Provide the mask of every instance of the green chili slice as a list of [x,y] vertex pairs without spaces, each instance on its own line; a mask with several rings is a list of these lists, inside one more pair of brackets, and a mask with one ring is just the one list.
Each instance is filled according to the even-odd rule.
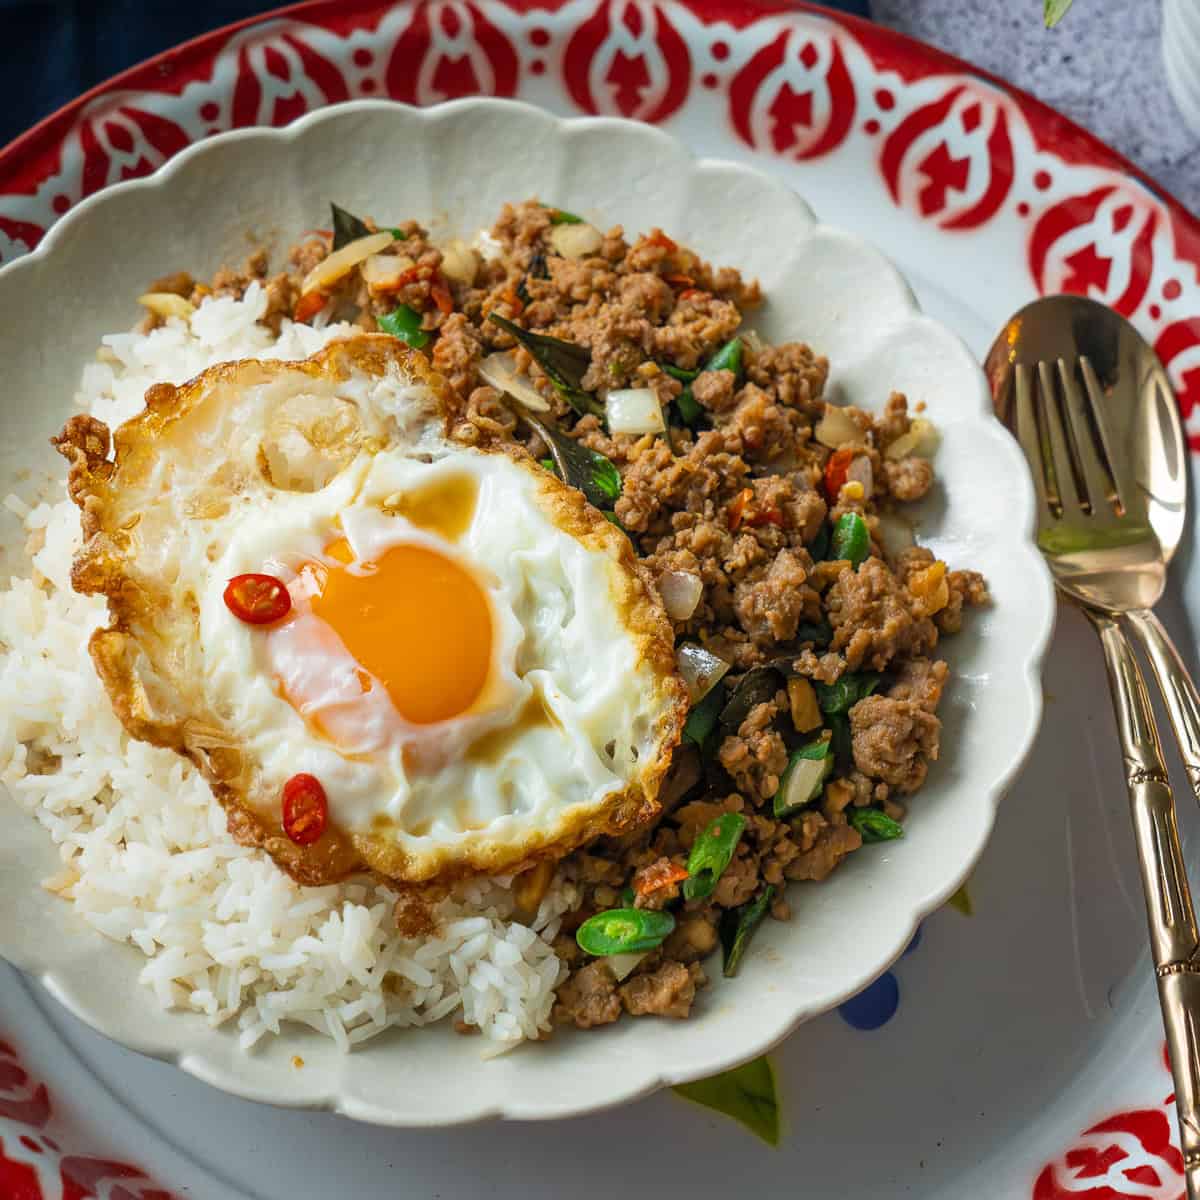
[[879,809],[873,808],[852,808],[849,813],[850,823],[862,836],[864,843],[878,843],[897,839],[904,836],[903,826]]
[[723,973],[725,977],[734,977],[737,973],[743,956],[753,935],[765,917],[776,891],[773,885],[768,885],[757,899],[738,909],[727,911],[721,921],[720,935],[723,952]]
[[805,805],[818,798],[822,793],[826,779],[832,771],[834,763],[830,734],[824,733],[792,753],[773,800],[773,813],[776,818],[784,818],[792,815]]
[[396,337],[415,349],[421,349],[429,343],[430,335],[421,328],[422,316],[409,306],[401,304],[392,313],[377,317],[377,326],[384,332]]
[[849,560],[855,568],[868,556],[870,544],[870,536],[865,522],[861,516],[851,511],[839,517],[834,527],[831,542],[831,555],[834,560]]
[[683,383],[687,384],[692,382],[697,378],[700,373],[700,369],[686,370],[667,363],[661,363],[660,366],[663,371],[673,378]]
[[539,460],[539,464],[546,470],[552,473],[556,473],[556,467],[553,458],[545,458]]
[[734,337],[717,350],[714,354],[703,366],[703,371],[729,370],[740,381],[742,368],[743,344],[740,337]]
[[880,677],[877,673],[865,672],[844,674],[835,683],[828,684],[813,680],[813,685],[819,706],[823,713],[840,715],[848,712],[853,706],[873,692],[880,682]]
[[622,953],[635,953],[655,949],[675,929],[675,919],[670,913],[637,908],[621,908],[595,914],[581,925],[576,933],[577,944],[587,953],[597,957],[602,957]]
[[550,209],[550,221],[552,225],[566,225],[583,223],[583,218],[575,214],[565,210],[557,209]]
[[683,894],[686,900],[704,899],[713,892],[720,877],[731,861],[746,824],[745,818],[740,813],[728,812],[713,820],[697,838],[691,850],[687,864],[689,876],[683,883]]

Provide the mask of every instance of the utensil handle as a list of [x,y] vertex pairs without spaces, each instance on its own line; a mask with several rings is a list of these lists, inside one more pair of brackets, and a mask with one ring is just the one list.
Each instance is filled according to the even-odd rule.
[[1127,613],[1127,619],[1139,636],[1151,664],[1173,727],[1193,794],[1200,803],[1200,697],[1190,673],[1164,626],[1152,611],[1143,610]]
[[1127,638],[1116,620],[1101,612],[1084,609],[1102,642],[1122,747],[1160,1001],[1173,1076],[1189,1200],[1200,1200],[1200,959],[1196,920],[1177,830],[1172,793],[1144,680]]

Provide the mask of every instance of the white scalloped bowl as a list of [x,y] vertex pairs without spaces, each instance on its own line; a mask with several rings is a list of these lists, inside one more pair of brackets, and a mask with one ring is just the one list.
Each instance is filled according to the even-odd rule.
[[[1001,797],[1029,749],[1041,716],[1040,666],[1053,624],[1052,588],[1033,541],[1033,494],[1018,449],[992,417],[982,372],[957,337],[918,311],[909,287],[881,255],[854,237],[817,223],[804,201],[765,174],[731,163],[694,160],[679,142],[651,127],[610,119],[558,120],[526,105],[474,99],[422,111],[375,101],[324,109],[282,131],[253,129],[216,137],[181,154],[155,176],[112,188],[79,207],[53,229],[37,252],[0,271],[0,326],[5,332],[0,495],[29,467],[58,470],[45,443],[66,416],[79,372],[103,333],[133,324],[132,300],[146,281],[183,266],[199,274],[245,255],[248,234],[282,248],[290,235],[319,223],[331,197],[353,210],[427,218],[437,233],[468,232],[490,223],[501,202],[534,195],[634,232],[658,224],[701,254],[760,278],[770,301],[754,324],[769,340],[808,340],[833,362],[832,396],[875,409],[893,388],[905,391],[941,429],[940,490],[920,510],[919,536],[952,564],[973,565],[987,575],[995,602],[943,645],[955,674],[944,705],[943,755],[912,807],[905,840],[857,853],[825,883],[792,887],[793,921],[764,926],[734,981],[716,977],[691,1021],[627,1020],[597,1033],[567,1033],[486,1062],[478,1039],[458,1037],[446,1026],[387,1035],[348,1055],[302,1029],[243,1054],[234,1031],[210,1028],[200,1016],[163,1012],[136,977],[143,958],[134,950],[102,939],[38,884],[57,864],[48,837],[0,795],[0,953],[35,976],[72,1012],[117,1042],[166,1060],[232,1094],[279,1104],[330,1107],[355,1119],[402,1126],[444,1125],[489,1117],[548,1118],[584,1113],[732,1067],[769,1049],[799,1024],[857,993],[900,955],[922,918],[958,889],[985,846]],[[19,545],[11,523],[0,545]]]

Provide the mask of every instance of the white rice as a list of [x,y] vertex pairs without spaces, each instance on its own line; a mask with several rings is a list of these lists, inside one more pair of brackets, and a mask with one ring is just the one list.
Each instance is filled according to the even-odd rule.
[[[61,852],[62,870],[45,883],[101,934],[136,947],[147,959],[138,977],[164,1008],[202,1012],[214,1026],[234,1021],[244,1048],[296,1021],[348,1048],[394,1026],[423,1025],[457,1015],[505,1049],[548,1028],[554,991],[566,969],[549,946],[564,913],[578,901],[573,884],[556,882],[529,928],[511,920],[513,903],[507,879],[464,884],[439,907],[440,937],[407,941],[396,933],[392,915],[396,893],[379,883],[358,881],[318,888],[299,887],[262,852],[238,846],[226,832],[224,814],[197,773],[174,753],[129,740],[117,720],[85,650],[89,634],[106,617],[104,600],[76,595],[69,586],[70,563],[79,543],[78,510],[66,499],[33,504],[12,495],[4,501],[30,532],[31,570],[0,595],[0,781],[46,829]],[[141,411],[145,389],[157,381],[181,382],[216,362],[245,357],[303,358],[350,328],[286,324],[277,340],[257,321],[267,306],[262,288],[252,283],[242,300],[207,299],[188,322],[174,319],[152,333],[108,335],[98,361],[85,367],[76,405],[113,426]]]

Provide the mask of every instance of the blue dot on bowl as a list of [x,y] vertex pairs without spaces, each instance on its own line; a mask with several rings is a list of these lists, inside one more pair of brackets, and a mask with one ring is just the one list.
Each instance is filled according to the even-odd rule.
[[878,1029],[888,1022],[896,1013],[899,1005],[899,986],[895,976],[890,970],[857,995],[839,1006],[839,1014],[853,1028],[865,1031]]

